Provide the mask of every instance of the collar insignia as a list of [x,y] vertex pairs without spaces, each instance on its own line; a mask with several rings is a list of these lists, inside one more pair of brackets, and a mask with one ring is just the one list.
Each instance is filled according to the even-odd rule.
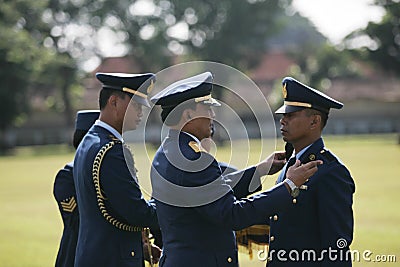
[[191,141],[187,144],[197,153],[201,152],[205,152],[207,151],[203,149],[198,143],[194,141]]

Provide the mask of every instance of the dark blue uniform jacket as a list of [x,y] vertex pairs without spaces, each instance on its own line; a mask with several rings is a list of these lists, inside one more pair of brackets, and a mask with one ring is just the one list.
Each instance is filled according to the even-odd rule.
[[[236,200],[234,193],[239,197],[244,197],[250,193],[249,186],[255,171],[255,167],[248,168],[244,171],[221,177],[221,170],[216,160],[209,154],[196,149],[195,140],[185,133],[174,130],[170,130],[169,134],[156,153],[152,166],[151,175],[153,190],[153,196],[156,200],[158,217],[163,238],[163,254],[159,265],[163,267],[190,267],[238,266],[237,249],[234,230],[242,229],[254,224],[265,223],[271,215],[292,205],[292,198],[284,185],[279,185],[273,190],[267,191],[247,199]],[[187,188],[188,194],[183,190],[175,191],[168,183],[181,186]],[[192,191],[190,190],[207,185],[206,190]],[[198,192],[207,197],[202,199]],[[239,182],[237,176],[243,176]],[[219,193],[218,198],[212,193]],[[252,187],[257,189],[259,184]],[[181,159],[179,155],[184,155]],[[196,201],[201,204],[196,205]]]
[[57,173],[54,184],[53,193],[58,205],[60,213],[62,217],[64,227],[55,265],[57,267],[74,267],[75,252],[78,235],[79,225],[79,213],[76,201],[76,196],[73,177],[73,164],[69,163]]
[[307,190],[303,190],[297,198],[297,203],[285,211],[280,211],[270,217],[270,233],[269,256],[272,260],[267,267],[300,266],[317,266],[322,267],[335,266],[342,267],[351,266],[351,260],[345,258],[353,237],[353,214],[352,207],[355,184],[347,168],[341,163],[339,159],[324,147],[323,139],[319,139],[307,149],[300,159],[304,163],[316,159],[322,160],[324,164],[319,166],[317,172],[305,183]]
[[[126,267],[143,266],[142,236],[140,231],[128,231],[118,228],[122,224],[137,227],[151,227],[158,228],[155,206],[143,198],[135,174],[133,157],[123,144],[119,141],[107,130],[95,124],[86,135],[77,150],[74,162],[74,177],[80,216],[80,224],[75,263],[75,267],[100,266],[109,267],[113,266]],[[100,210],[93,179],[94,162],[99,150],[112,141],[116,142],[104,155],[101,162],[96,162],[100,172],[99,179],[101,195],[104,199],[107,214],[116,220],[107,221]]]

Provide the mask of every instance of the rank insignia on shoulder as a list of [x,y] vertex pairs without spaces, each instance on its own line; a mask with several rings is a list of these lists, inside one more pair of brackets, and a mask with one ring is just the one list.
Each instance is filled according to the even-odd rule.
[[322,149],[320,152],[321,155],[329,162],[331,162],[335,160],[336,158],[330,151],[326,149]]
[[201,147],[198,143],[194,141],[190,141],[188,145],[197,153],[202,152],[207,152],[206,150]]
[[120,140],[113,135],[111,134],[110,133],[109,138],[113,141],[119,142]]
[[76,201],[74,196],[71,197],[64,200],[60,203],[63,209],[63,211],[68,212],[73,212],[77,205]]

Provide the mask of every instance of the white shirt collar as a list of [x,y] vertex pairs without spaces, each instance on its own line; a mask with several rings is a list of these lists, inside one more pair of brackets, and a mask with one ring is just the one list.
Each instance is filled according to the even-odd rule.
[[312,144],[309,145],[301,150],[301,151],[296,154],[296,159],[300,159],[300,158],[305,152]]
[[98,120],[97,119],[94,125],[99,126],[104,128],[110,132],[118,139],[122,142],[124,142],[122,135],[114,128],[108,124],[102,121]]
[[187,132],[181,131],[184,133],[188,135],[192,138],[199,144],[201,144],[200,140],[198,138],[191,134]]

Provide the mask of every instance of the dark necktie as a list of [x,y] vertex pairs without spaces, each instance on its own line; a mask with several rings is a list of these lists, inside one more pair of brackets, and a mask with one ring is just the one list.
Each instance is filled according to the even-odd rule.
[[278,184],[279,183],[283,182],[286,177],[286,174],[289,167],[295,164],[296,160],[296,157],[292,156],[294,157],[291,157],[285,166],[278,178],[276,183]]

